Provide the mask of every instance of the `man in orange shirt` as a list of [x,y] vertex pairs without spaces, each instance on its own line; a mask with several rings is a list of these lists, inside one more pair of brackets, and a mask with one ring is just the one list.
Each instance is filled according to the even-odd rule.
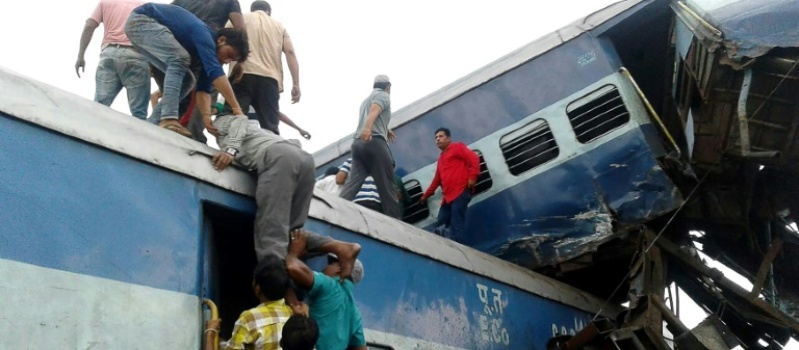
[[438,214],[436,226],[436,233],[448,238],[458,241],[462,240],[466,217],[466,210],[471,199],[471,195],[480,173],[479,157],[464,144],[460,142],[452,142],[450,130],[442,127],[435,131],[435,140],[437,147],[442,150],[438,160],[435,175],[430,185],[418,202],[423,203],[433,195],[438,187],[442,187],[443,197]]

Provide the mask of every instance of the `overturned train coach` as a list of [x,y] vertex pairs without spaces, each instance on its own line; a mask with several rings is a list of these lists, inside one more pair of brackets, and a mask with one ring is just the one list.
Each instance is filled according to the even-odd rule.
[[[630,239],[644,228],[691,249],[698,248],[768,291],[761,295],[783,313],[796,317],[799,286],[791,281],[798,273],[796,220],[799,215],[799,143],[796,136],[799,123],[799,2],[787,0],[741,0],[637,1],[620,1],[539,39],[395,112],[390,126],[403,138],[390,145],[397,169],[412,197],[403,221],[428,230],[434,227],[441,196],[439,191],[425,206],[416,203],[434,176],[439,151],[432,142],[437,127],[450,127],[454,139],[465,143],[480,156],[481,173],[467,213],[467,231],[457,241],[487,253],[555,277],[614,301],[626,300],[613,281],[624,281],[637,250]],[[320,172],[349,158],[351,135],[313,154]],[[789,330],[776,337],[784,344]]]

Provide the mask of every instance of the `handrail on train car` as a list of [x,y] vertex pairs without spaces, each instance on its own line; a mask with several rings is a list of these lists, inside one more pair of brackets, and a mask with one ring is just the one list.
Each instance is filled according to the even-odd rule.
[[663,123],[661,119],[648,100],[634,79],[631,74],[625,67],[621,67],[620,70],[630,81],[634,87],[639,96],[644,103],[647,109],[652,116],[660,127],[672,145],[674,149],[677,153],[678,159],[682,159],[682,154],[681,150],[672,136]]
[[[210,319],[218,319],[218,309],[216,305],[212,300],[208,299],[203,299],[203,304],[207,306],[208,306],[209,309],[211,313]],[[218,350],[219,344],[219,336],[218,332],[214,332],[213,340],[213,344],[212,345],[214,350]],[[202,335],[205,336],[205,334]]]

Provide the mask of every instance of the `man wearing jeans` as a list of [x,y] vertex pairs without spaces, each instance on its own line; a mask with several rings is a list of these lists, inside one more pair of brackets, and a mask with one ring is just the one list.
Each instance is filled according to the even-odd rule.
[[86,70],[84,56],[93,34],[100,23],[104,23],[104,31],[101,52],[96,74],[96,80],[95,101],[109,107],[124,86],[126,90],[131,114],[135,117],[142,119],[147,117],[147,105],[150,94],[150,84],[149,67],[145,58],[134,49],[124,30],[125,22],[132,10],[143,3],[138,0],[100,0],[91,16],[87,19],[81,36],[78,57],[75,65],[76,73],[80,78],[80,69]]
[[245,60],[249,52],[246,36],[240,31],[233,29],[221,29],[218,33],[214,31],[189,11],[173,5],[148,3],[133,10],[126,23],[126,33],[133,44],[152,65],[165,73],[164,86],[161,99],[156,105],[149,119],[160,126],[190,138],[192,134],[178,122],[178,102],[190,93],[195,86],[195,78],[189,68],[192,57],[196,57],[203,67],[196,81],[196,107],[200,110],[204,124],[211,134],[216,133],[211,121],[211,93],[214,87],[220,92],[232,107],[234,115],[244,115],[232,91],[221,65],[236,60]]
[[384,214],[394,218],[400,218],[400,208],[394,183],[394,162],[387,141],[393,141],[395,135],[388,127],[391,116],[390,101],[389,97],[391,86],[389,79],[386,75],[378,75],[375,79],[372,92],[362,103],[360,110],[360,119],[351,149],[352,157],[352,164],[351,171],[341,190],[340,197],[351,201],[363,184],[367,176],[371,175],[374,180],[381,201]]
[[464,240],[463,233],[465,225],[467,206],[471,199],[472,192],[480,173],[480,166],[479,157],[464,144],[460,142],[452,142],[450,130],[442,127],[435,131],[435,140],[437,147],[442,150],[438,160],[435,175],[430,185],[418,202],[422,205],[441,185],[443,194],[443,199],[438,213],[436,233],[448,238],[458,241]]

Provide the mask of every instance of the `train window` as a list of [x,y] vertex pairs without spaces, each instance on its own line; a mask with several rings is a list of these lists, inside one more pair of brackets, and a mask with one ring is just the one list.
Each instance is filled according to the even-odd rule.
[[479,151],[475,150],[474,152],[478,155],[480,164],[480,174],[477,180],[477,185],[476,183],[474,195],[484,192],[491,188],[493,182],[491,178],[488,170],[486,164],[483,154]]
[[368,343],[367,341],[367,350],[394,350],[394,348],[390,346],[386,345],[379,344],[373,343]]
[[584,143],[590,142],[629,122],[629,113],[625,106],[617,88],[612,85],[607,85],[571,103],[567,108],[566,112],[573,129],[579,142]]
[[404,183],[406,190],[410,196],[410,200],[409,204],[405,206],[403,221],[412,224],[418,223],[426,218],[430,215],[429,207],[425,204],[421,204],[417,203],[423,194],[424,190],[418,180],[411,180]]
[[517,175],[541,165],[557,157],[559,153],[559,149],[555,140],[553,134],[546,121],[538,119],[522,127],[503,136],[500,140],[500,147],[510,171],[512,175]]

